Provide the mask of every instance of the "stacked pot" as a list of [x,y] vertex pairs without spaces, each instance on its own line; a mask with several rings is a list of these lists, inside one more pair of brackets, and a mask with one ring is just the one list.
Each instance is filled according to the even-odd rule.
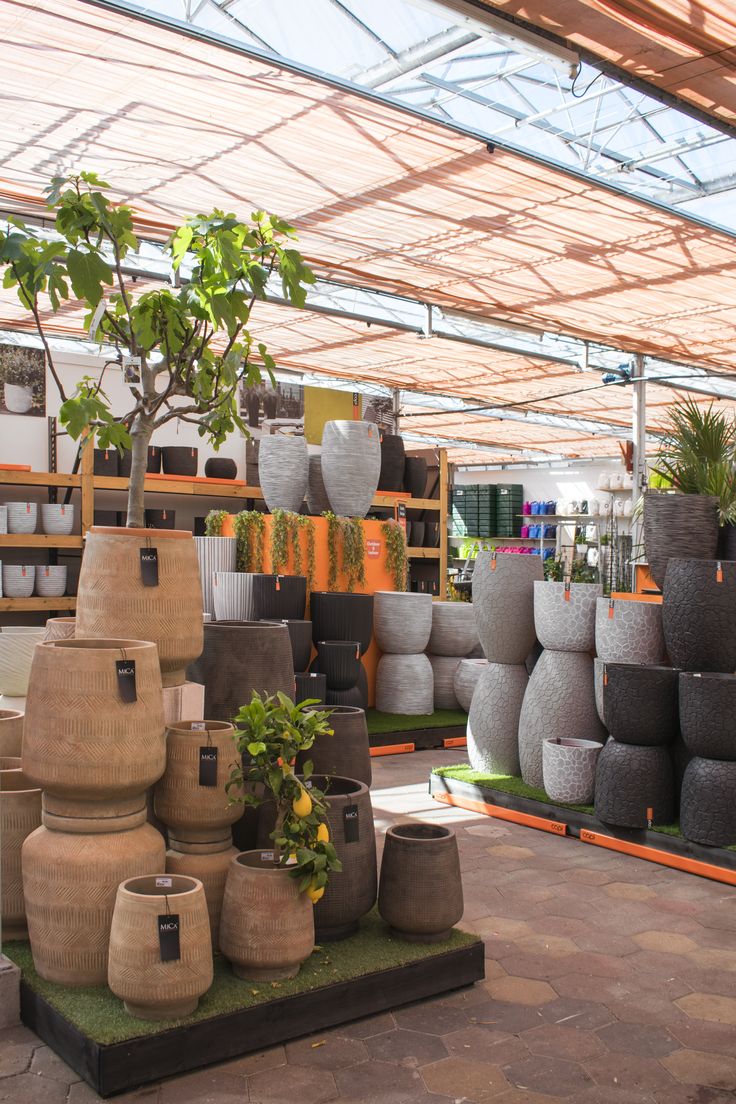
[[310,672],[324,674],[326,678],[326,702],[330,705],[347,705],[366,709],[368,705],[368,688],[366,672],[361,661],[372,641],[373,629],[374,597],[370,595],[326,591],[311,593],[310,604],[313,642],[317,650],[317,656],[310,667]]
[[367,515],[378,486],[382,462],[380,437],[377,425],[364,421],[327,421],[323,429],[321,460],[321,475],[332,510],[338,516],[363,518]]
[[657,665],[662,663],[665,653],[664,637],[662,625],[662,608],[660,604],[629,599],[618,600],[606,597],[599,597],[596,604],[595,637],[596,658],[594,662],[594,673],[596,708],[600,719],[604,722],[603,707],[603,671],[605,663],[616,663]]
[[427,649],[434,676],[434,709],[458,710],[459,705],[454,685],[459,663],[477,647],[479,640],[472,603],[445,601],[434,601],[432,605],[432,629]]
[[[25,839],[41,825],[41,790],[33,785],[22,772],[20,758],[7,756],[2,748],[11,742],[11,737],[0,728],[0,810],[0,883],[1,891],[0,914],[2,940],[28,939],[22,876],[22,847]],[[16,751],[20,752],[20,738],[18,738]]]
[[374,629],[377,645],[383,654],[378,664],[376,679],[376,708],[381,712],[411,715],[430,715],[434,708],[434,675],[431,662],[425,653],[433,631],[433,602],[430,594],[394,592],[377,592],[374,597]]

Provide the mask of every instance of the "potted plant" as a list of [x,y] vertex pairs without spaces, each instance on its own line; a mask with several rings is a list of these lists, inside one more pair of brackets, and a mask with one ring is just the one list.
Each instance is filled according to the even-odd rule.
[[45,371],[42,351],[7,345],[3,346],[0,361],[0,376],[3,386],[3,401],[7,411],[14,414],[28,414],[36,404],[42,411],[45,380]]

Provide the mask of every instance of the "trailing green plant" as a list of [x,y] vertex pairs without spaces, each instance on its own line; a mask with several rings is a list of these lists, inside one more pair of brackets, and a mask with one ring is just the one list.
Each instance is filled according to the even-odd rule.
[[[296,531],[293,535],[295,551],[298,547],[301,554],[301,546],[299,538],[300,530],[306,534],[306,563],[305,572],[307,583],[307,592],[309,596],[314,588],[316,569],[316,546],[314,520],[307,515],[296,515]],[[301,558],[299,569],[294,568],[296,574],[301,573]],[[295,552],[295,563],[296,561],[296,550]]]
[[286,867],[292,877],[299,879],[299,890],[307,893],[315,904],[322,895],[332,873],[342,869],[334,847],[330,841],[324,793],[311,782],[313,767],[311,761],[305,761],[301,779],[295,775],[292,765],[299,754],[309,750],[318,736],[334,734],[329,723],[330,712],[311,708],[319,703],[312,698],[295,705],[282,691],[271,697],[254,691],[249,704],[242,705],[236,717],[235,744],[241,760],[233,766],[226,789],[232,800],[255,806],[272,799],[276,806],[275,828],[271,834],[275,858],[280,866]]
[[205,535],[210,536],[222,536],[222,531],[225,519],[228,515],[228,511],[223,509],[218,510],[211,510],[207,515],[205,519]]
[[291,511],[276,508],[272,513],[270,552],[271,569],[274,574],[282,574],[288,563],[291,531]]
[[357,584],[363,587],[366,585],[365,565],[365,546],[363,525],[360,518],[340,518],[340,522],[342,541],[342,568],[345,578],[347,591],[352,592]]
[[710,495],[718,498],[721,525],[736,523],[736,422],[733,415],[711,403],[706,408],[689,397],[677,402],[669,411],[669,424],[665,426],[654,468],[654,475],[680,493]]
[[233,525],[236,541],[236,570],[240,572],[252,572],[261,573],[264,569],[265,534],[265,517],[261,512],[253,510],[240,511],[234,518]]
[[327,589],[333,591],[337,589],[339,569],[339,551],[341,536],[340,520],[332,511],[325,511],[322,516],[327,520],[328,526],[327,536],[328,556],[328,578]]
[[396,591],[406,591],[408,563],[405,529],[395,520],[390,519],[383,522],[381,527],[386,546],[386,566],[391,574]]

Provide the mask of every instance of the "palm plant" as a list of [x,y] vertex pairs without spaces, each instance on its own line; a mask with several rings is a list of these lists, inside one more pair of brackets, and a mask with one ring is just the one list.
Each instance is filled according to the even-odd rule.
[[720,525],[736,523],[736,422],[733,417],[712,403],[705,407],[688,397],[675,404],[670,412],[670,420],[664,431],[653,471],[656,476],[681,493],[715,496],[718,500]]

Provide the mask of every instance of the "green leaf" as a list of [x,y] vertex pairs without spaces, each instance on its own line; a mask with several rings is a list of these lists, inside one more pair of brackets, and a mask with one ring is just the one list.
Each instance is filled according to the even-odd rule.
[[85,300],[94,307],[98,304],[103,295],[103,286],[112,284],[113,275],[110,267],[103,259],[99,253],[71,249],[67,257],[67,268],[73,291],[76,297]]

